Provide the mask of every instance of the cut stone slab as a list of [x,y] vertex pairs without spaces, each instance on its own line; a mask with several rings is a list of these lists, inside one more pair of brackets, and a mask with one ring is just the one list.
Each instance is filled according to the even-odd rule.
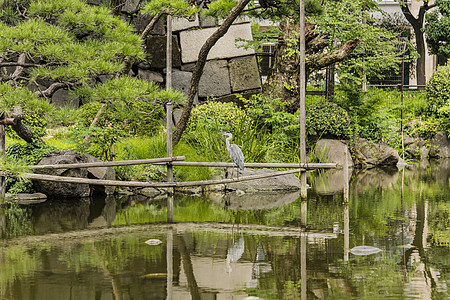
[[[190,81],[192,77],[192,73],[178,70],[173,70],[172,77],[172,87],[186,95],[189,87]],[[194,98],[194,104],[198,104],[198,93]]]
[[179,31],[187,30],[188,29],[198,27],[200,26],[198,17],[196,14],[195,18],[191,19],[183,18],[173,18],[172,25],[172,29],[174,32]]
[[[149,56],[149,63],[153,68],[162,69],[166,67],[166,36],[149,36],[147,39],[147,52]],[[172,63],[173,67],[181,67],[181,60],[180,51],[178,47],[178,38],[174,35],[172,38],[172,46],[173,44],[172,53]]]
[[256,59],[254,55],[245,57],[238,58],[231,60],[230,67],[230,72],[231,84],[233,92],[237,92],[246,90],[257,89],[261,88],[261,82],[258,65]]
[[228,67],[228,62],[225,60],[219,60],[215,61],[208,61],[205,66],[202,76],[199,83],[199,97],[217,96],[221,96],[226,95],[231,93],[230,78]]
[[192,73],[190,72],[181,71],[177,70],[173,70],[172,75],[172,87],[177,90],[187,95],[188,88],[192,77]]
[[138,72],[138,78],[149,82],[162,83],[164,82],[164,78],[163,77],[160,73],[148,70],[139,69]]
[[[253,49],[238,48],[237,49],[235,39],[240,38],[248,40],[252,39],[250,24],[244,24],[232,25],[227,32],[211,49],[207,58],[209,60],[226,58],[250,55],[255,53]],[[217,30],[217,26],[212,28],[208,28],[196,30],[189,30],[180,32],[181,58],[183,63],[189,63],[197,61],[198,54],[205,41]]]
[[140,1],[141,0],[126,0],[123,6],[122,7],[121,12],[128,13],[136,12],[138,8]]

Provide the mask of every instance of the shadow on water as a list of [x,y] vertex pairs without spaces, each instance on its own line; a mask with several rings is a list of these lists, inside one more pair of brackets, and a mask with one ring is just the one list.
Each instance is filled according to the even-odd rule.
[[[447,299],[450,295],[447,287],[450,283],[450,160],[424,165],[418,164],[400,171],[374,169],[362,171],[354,169],[350,181],[349,204],[344,203],[342,175],[335,171],[310,175],[311,187],[307,201],[303,201],[295,194],[248,195],[228,194],[225,198],[212,194],[206,197],[176,196],[174,200],[173,224],[167,224],[167,208],[165,199],[93,198],[49,201],[28,206],[10,205],[0,213],[0,299],[242,299],[251,296],[269,299],[378,299],[386,297],[393,299]],[[162,243],[144,243],[151,238]],[[363,249],[378,250],[369,253]]]

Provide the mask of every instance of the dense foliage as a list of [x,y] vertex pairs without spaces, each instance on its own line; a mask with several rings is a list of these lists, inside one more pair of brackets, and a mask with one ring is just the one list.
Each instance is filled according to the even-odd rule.
[[450,55],[450,2],[447,0],[436,0],[435,3],[439,8],[433,11],[426,14],[426,22],[424,30],[426,37],[427,44],[429,48],[429,52],[432,54],[440,55],[449,59]]
[[450,114],[450,63],[445,66],[439,67],[433,74],[429,81],[426,88],[427,96],[427,110],[430,115],[437,118],[443,129],[450,129],[450,120],[449,122]]

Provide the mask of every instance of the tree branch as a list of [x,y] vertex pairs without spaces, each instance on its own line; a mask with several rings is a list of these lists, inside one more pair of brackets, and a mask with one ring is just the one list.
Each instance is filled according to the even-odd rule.
[[43,95],[41,96],[47,97],[51,96],[57,89],[64,86],[64,84],[62,83],[57,82],[52,84],[51,84],[47,89],[43,91],[39,90],[34,92],[34,94],[39,95]]
[[350,54],[357,46],[360,42],[359,38],[347,42],[338,49],[334,50],[330,52],[313,55],[308,56],[306,63],[307,69],[311,69],[318,70],[330,65],[334,64],[342,60]]

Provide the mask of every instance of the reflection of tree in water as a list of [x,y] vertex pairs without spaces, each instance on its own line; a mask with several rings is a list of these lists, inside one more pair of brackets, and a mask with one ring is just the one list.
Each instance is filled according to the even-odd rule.
[[7,206],[0,207],[0,238],[8,238],[15,237],[32,234],[34,230],[33,224],[31,220],[31,215],[30,210],[26,207],[22,207],[15,203],[9,203],[5,205]]

